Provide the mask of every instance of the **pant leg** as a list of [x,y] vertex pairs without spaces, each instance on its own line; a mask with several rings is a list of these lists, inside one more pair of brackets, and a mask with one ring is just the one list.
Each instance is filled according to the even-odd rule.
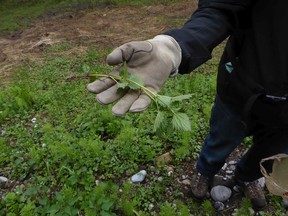
[[242,142],[246,134],[246,128],[242,121],[240,120],[240,116],[233,112],[221,101],[219,97],[216,97],[214,105],[212,111],[210,121],[210,131],[204,142],[203,146],[198,159],[196,169],[202,174],[209,177],[213,176],[221,169],[230,153]]
[[[270,131],[265,134],[258,134],[254,136],[254,143],[247,153],[242,157],[237,166],[235,174],[237,179],[240,181],[244,181],[248,182],[253,181],[263,176],[262,175],[259,164],[262,159],[268,157],[275,155],[275,154],[284,153],[288,154],[288,129],[282,128],[283,129],[278,129],[274,131]],[[271,169],[271,164],[269,164],[269,165]]]
[[[263,176],[260,170],[260,161],[264,158],[275,155],[275,154],[284,153],[288,154],[288,104],[264,104],[266,103],[258,100],[255,104],[253,115],[254,123],[255,123],[253,135],[253,144],[246,154],[242,157],[237,166],[235,174],[237,179],[240,181],[253,181]],[[268,164],[270,167],[271,169],[271,164]]]

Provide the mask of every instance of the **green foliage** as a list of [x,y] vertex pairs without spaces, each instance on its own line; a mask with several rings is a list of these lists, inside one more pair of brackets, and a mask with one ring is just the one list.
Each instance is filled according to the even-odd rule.
[[[168,81],[160,93],[162,108],[174,105],[178,113],[185,113],[191,120],[191,131],[176,131],[171,125],[172,115],[168,121],[162,121],[166,111],[159,113],[156,103],[146,111],[136,115],[130,114],[117,118],[111,114],[111,105],[103,106],[96,103],[94,99],[95,95],[88,93],[84,86],[90,81],[86,79],[65,80],[68,75],[75,74],[81,76],[91,70],[103,75],[112,68],[100,63],[108,51],[90,47],[87,53],[69,57],[60,52],[73,48],[73,44],[52,45],[48,50],[45,58],[40,62],[29,62],[29,66],[20,67],[14,77],[14,82],[1,87],[0,98],[0,129],[6,132],[0,134],[0,174],[8,178],[11,184],[8,188],[1,190],[0,209],[0,215],[128,215],[187,215],[191,213],[195,215],[214,215],[212,204],[208,201],[201,205],[194,202],[189,198],[185,198],[185,203],[179,201],[180,190],[175,186],[175,177],[167,175],[167,170],[155,169],[152,174],[148,167],[155,166],[155,158],[169,150],[176,159],[173,163],[176,169],[186,157],[196,158],[208,130],[208,117],[215,93],[215,89],[216,69],[215,64],[208,64],[204,69],[200,68],[191,75],[180,75]],[[141,167],[149,171],[144,184],[131,184],[128,179],[133,174],[138,172]],[[162,130],[153,131],[153,125],[156,118]],[[174,120],[176,125],[180,124],[187,125],[180,114],[180,120]],[[166,188],[173,186],[174,194],[166,194]],[[286,211],[275,204],[277,208],[277,213]],[[161,183],[156,179],[160,176],[164,178]],[[181,111],[176,108],[181,107]]]
[[[145,84],[141,78],[141,77],[135,75],[128,72],[126,62],[123,62],[123,71],[120,71],[119,75],[105,74],[89,73],[88,76],[96,78],[99,77],[104,77],[109,78],[113,80],[117,83],[118,87],[120,90],[128,88],[133,90],[137,90],[141,91],[147,95],[156,105],[157,109],[157,114],[154,122],[154,126],[153,131],[157,131],[161,126],[162,124],[166,124],[166,119],[172,118],[171,123],[172,127],[176,130],[191,131],[191,124],[188,116],[186,113],[182,113],[178,111],[181,107],[176,109],[172,107],[173,102],[181,102],[184,100],[191,98],[190,94],[173,97],[161,95],[155,93],[145,86]],[[83,67],[84,72],[89,72],[89,67],[85,65]]]
[[[15,185],[16,192],[7,191],[0,202],[0,208],[4,215],[36,214],[40,215],[55,214],[71,215],[80,214],[92,215],[95,211],[99,214],[151,215],[160,210],[166,201],[171,204],[176,197],[176,193],[168,198],[164,197],[165,189],[172,179],[166,176],[161,184],[157,180],[157,176],[148,178],[144,188],[142,185],[132,185],[128,182],[120,183],[139,170],[139,166],[149,167],[154,164],[156,158],[168,149],[175,154],[176,164],[189,156],[196,156],[202,143],[201,139],[203,131],[207,131],[208,124],[202,111],[202,103],[198,102],[204,95],[211,95],[205,100],[211,104],[214,92],[207,87],[187,100],[190,90],[195,83],[204,83],[209,86],[215,80],[205,75],[196,73],[194,77],[184,76],[168,81],[167,87],[162,90],[161,95],[182,95],[174,97],[159,96],[164,107],[168,105],[181,106],[181,112],[186,114],[193,120],[191,124],[191,131],[174,131],[169,121],[166,125],[162,124],[163,129],[153,133],[153,126],[158,110],[156,104],[144,113],[134,115],[130,114],[118,119],[111,114],[111,106],[105,107],[94,102],[94,95],[86,92],[85,85],[90,81],[85,79],[65,80],[69,74],[83,75],[83,72],[96,71],[103,74],[112,68],[95,62],[104,57],[108,52],[95,48],[90,48],[86,55],[69,57],[59,54],[55,57],[55,51],[68,50],[73,46],[65,44],[52,46],[47,52],[47,57],[41,62],[30,62],[28,67],[21,67],[15,76],[15,82],[2,88],[0,95],[0,118],[1,129],[5,129],[5,134],[0,136],[0,166],[4,168],[1,173],[20,185]],[[174,212],[187,212],[187,205],[174,203],[178,206]],[[153,210],[148,209],[151,202],[155,206]],[[100,181],[96,186],[95,180]]]

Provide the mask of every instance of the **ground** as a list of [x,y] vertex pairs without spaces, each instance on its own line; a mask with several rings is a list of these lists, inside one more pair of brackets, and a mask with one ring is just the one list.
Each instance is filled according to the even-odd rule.
[[[173,4],[141,7],[133,7],[125,6],[121,7],[101,6],[92,10],[84,12],[81,10],[62,13],[55,11],[47,14],[32,22],[29,27],[15,32],[7,33],[0,38],[0,78],[9,81],[9,76],[16,67],[30,60],[40,60],[44,57],[46,48],[53,44],[60,43],[72,43],[74,48],[67,53],[67,55],[84,52],[91,46],[104,47],[112,48],[132,40],[141,40],[150,38],[160,33],[173,27],[179,27],[192,13],[196,8],[196,1],[190,0]],[[179,182],[183,175],[191,176],[194,161],[184,161],[181,170],[175,170],[175,184],[179,184],[182,188],[184,192],[187,191],[187,187]],[[227,205],[231,206],[226,210],[225,215],[231,215],[233,208],[238,206],[242,197],[237,193]],[[244,149],[239,149],[230,159],[235,159],[242,153]]]
[[37,59],[42,57],[45,53],[45,48],[50,45],[61,42],[67,42],[72,43],[76,46],[72,52],[70,49],[70,54],[84,52],[90,45],[102,47],[115,47],[125,42],[132,40],[141,40],[150,38],[170,28],[181,24],[189,17],[196,7],[195,1],[191,0],[174,4],[154,6],[138,7],[108,7],[104,5],[89,12],[84,12],[81,10],[70,12],[62,12],[52,11],[39,19],[31,23],[29,27],[15,32],[8,33],[0,38],[0,77],[6,77],[13,68],[29,59]]

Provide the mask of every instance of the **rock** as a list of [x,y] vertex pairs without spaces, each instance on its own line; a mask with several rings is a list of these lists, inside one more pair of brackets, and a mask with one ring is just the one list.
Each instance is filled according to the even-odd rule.
[[145,177],[147,174],[148,173],[144,170],[142,170],[140,171],[131,177],[131,182],[134,183],[139,183],[143,181],[144,181]]
[[288,208],[288,200],[283,199],[282,202],[282,206],[285,206],[283,207]]
[[6,133],[6,131],[2,129],[1,132],[1,136],[4,136]]
[[158,157],[157,158],[156,160],[157,166],[162,166],[166,164],[167,164],[173,160],[173,158],[170,152],[166,152],[168,153],[163,154]]
[[182,175],[182,180],[184,180],[189,176],[186,175]]
[[154,208],[154,204],[152,203],[150,203],[148,207],[148,208],[150,211]]
[[229,178],[218,175],[215,175],[213,178],[211,185],[211,187],[217,186],[218,185],[222,185],[230,188],[234,188],[233,187],[236,183],[235,184],[235,179],[233,178]]
[[162,178],[161,176],[157,178],[157,181],[160,183],[164,182],[163,181],[163,176]]
[[234,172],[231,170],[226,170],[226,174],[228,175],[232,175]]
[[222,167],[221,169],[224,170],[227,168],[227,163],[225,163]]
[[189,185],[191,185],[191,181],[187,179],[186,179],[181,182],[185,185],[191,186]]
[[218,201],[223,202],[227,200],[231,197],[232,193],[232,190],[229,188],[225,186],[220,185],[213,187],[211,190],[211,196],[214,201]]
[[168,173],[167,172],[168,176],[171,176],[173,174],[174,170],[173,166],[169,166],[167,169]]
[[241,192],[240,187],[241,186],[235,185],[233,188],[233,189],[236,193],[240,193]]
[[31,121],[33,124],[36,123],[36,119],[37,121],[36,117],[35,117],[31,119]]
[[231,165],[236,165],[237,163],[237,161],[235,160],[231,160],[233,161],[229,161],[228,164]]
[[167,174],[168,176],[172,176],[173,175],[173,171],[169,171]]
[[167,169],[168,172],[173,172],[174,170],[173,166],[169,166]]
[[0,176],[0,188],[6,188],[8,184],[8,178],[4,177],[5,176]]
[[96,180],[95,181],[96,186],[99,186],[100,182],[98,179]]
[[259,185],[263,188],[265,187],[265,178],[263,177],[259,179],[258,180]]
[[223,211],[225,207],[225,206],[222,202],[218,201],[216,201],[213,206],[214,206],[214,208],[218,211]]

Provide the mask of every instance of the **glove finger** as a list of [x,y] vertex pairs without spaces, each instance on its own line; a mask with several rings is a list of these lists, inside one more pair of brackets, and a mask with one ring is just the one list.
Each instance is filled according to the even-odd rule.
[[[104,77],[106,78],[100,78],[93,82],[88,84],[87,86],[87,90],[92,93],[97,93],[95,94],[101,93],[101,92],[106,90],[111,87],[115,84],[115,81],[113,79],[106,77],[108,78]],[[111,72],[110,75],[117,75],[119,74],[118,70],[115,70]]]
[[152,50],[152,44],[146,41],[133,41],[135,42],[130,42],[123,45],[115,49],[108,55],[106,60],[109,65],[116,65],[124,62],[125,61],[129,61],[132,57],[134,53],[143,52],[151,52]]
[[125,114],[125,113],[129,111],[129,109],[134,102],[139,97],[140,93],[140,91],[138,90],[131,90],[131,89],[114,105],[112,109],[112,113],[117,116],[121,116]]
[[135,99],[135,101],[131,106],[129,110],[131,112],[141,112],[148,108],[148,107],[151,103],[151,98],[145,94],[143,92],[136,101]]
[[109,78],[103,78],[99,79],[93,82],[88,84],[87,86],[87,90],[90,92],[95,93],[97,94],[102,92],[106,90],[115,84],[115,81]]
[[104,105],[112,103],[122,97],[128,90],[129,89],[118,89],[118,85],[116,84],[106,90],[101,92],[102,93],[97,94],[96,99],[100,104],[104,104]]

